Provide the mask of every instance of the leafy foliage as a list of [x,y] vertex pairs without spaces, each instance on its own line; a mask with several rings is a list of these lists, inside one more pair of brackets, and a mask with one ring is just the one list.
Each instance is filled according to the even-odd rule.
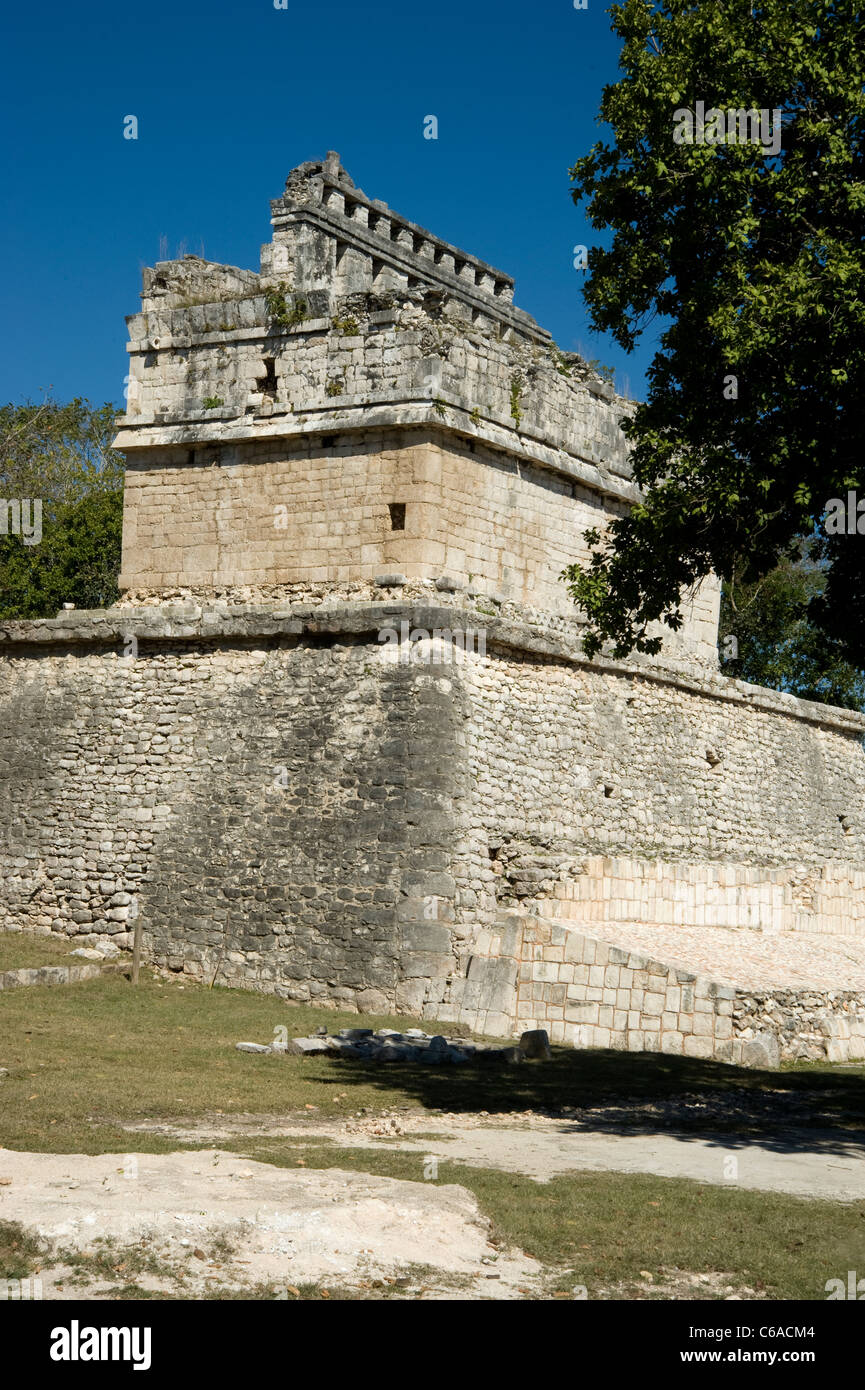
[[[264,296],[269,320],[273,326],[287,328],[301,323],[308,317],[308,305],[306,300],[296,296],[292,287],[285,282],[279,282],[278,286],[266,289]],[[289,298],[293,302],[289,305]]]
[[[610,247],[591,249],[584,293],[594,326],[630,350],[653,317],[667,319],[649,374],[649,396],[625,425],[643,501],[629,515],[613,520],[605,535],[589,533],[590,561],[564,571],[570,593],[589,618],[586,648],[591,655],[609,640],[616,655],[660,650],[661,639],[647,630],[657,620],[678,629],[682,601],[711,570],[729,579],[746,564],[758,575],[771,572],[796,538],[818,530],[827,501],[861,484],[865,386],[865,54],[858,5],[851,0],[754,0],[718,0],[712,4],[627,0],[611,9],[614,29],[624,39],[621,81],[605,88],[600,113],[614,131],[615,145],[598,144],[571,170],[576,201],[587,199],[590,224],[614,232]],[[854,665],[865,665],[865,626],[853,631],[845,608],[852,592],[858,614],[863,611],[863,540],[847,535],[826,547],[827,581],[810,612],[809,625],[827,633]],[[783,110],[783,142],[777,157],[753,143],[678,144],[673,141],[674,112],[701,99],[707,108]]]
[[719,632],[722,669],[725,675],[788,692],[799,697],[849,708],[865,709],[865,674],[844,660],[841,646],[813,621],[813,605],[825,591],[826,573],[813,559],[813,546],[804,541],[765,576],[757,577],[740,568],[723,586]]
[[38,499],[42,502],[42,536],[38,544],[25,545],[20,535],[0,535],[0,618],[54,617],[66,601],[82,608],[106,607],[120,596],[117,586],[121,552],[124,458],[109,446],[118,409],[110,404],[95,408],[82,398],[63,405],[50,399],[38,404],[0,407],[0,497]]

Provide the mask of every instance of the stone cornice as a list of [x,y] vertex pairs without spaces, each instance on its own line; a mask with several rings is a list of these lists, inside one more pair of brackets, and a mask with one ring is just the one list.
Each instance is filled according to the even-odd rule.
[[404,621],[431,634],[437,629],[455,631],[484,630],[488,655],[500,650],[538,656],[632,680],[647,680],[736,706],[788,717],[860,738],[865,734],[865,714],[812,702],[705,671],[637,656],[621,662],[606,657],[586,658],[576,632],[553,631],[521,617],[515,604],[507,606],[517,617],[502,616],[461,600],[451,605],[392,600],[382,602],[286,603],[235,606],[177,605],[67,612],[54,619],[5,621],[0,626],[0,653],[9,658],[22,653],[21,648],[121,647],[133,637],[140,642],[196,643],[208,641],[233,645],[281,637],[298,639],[323,636],[368,639]]
[[553,447],[527,425],[518,431],[512,419],[476,416],[443,387],[435,401],[421,388],[413,397],[401,389],[364,397],[340,396],[336,402],[315,402],[290,412],[276,409],[266,414],[213,417],[217,412],[171,424],[139,423],[121,416],[113,446],[134,458],[136,450],[179,447],[222,446],[314,437],[323,434],[378,432],[388,429],[425,428],[440,433],[452,432],[466,440],[477,441],[568,478],[595,491],[633,504],[640,498],[636,487],[627,477],[615,473],[598,458],[575,455]]

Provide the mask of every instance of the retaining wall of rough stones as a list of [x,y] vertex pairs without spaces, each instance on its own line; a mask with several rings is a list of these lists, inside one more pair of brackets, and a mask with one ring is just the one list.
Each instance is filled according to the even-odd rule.
[[[59,930],[87,941],[108,933],[128,947],[134,914],[141,914],[146,957],[205,979],[219,966],[221,981],[275,991],[291,999],[343,1003],[369,1010],[400,1006],[402,981],[447,975],[453,966],[444,905],[451,900],[452,802],[464,771],[454,749],[462,723],[460,702],[415,668],[383,666],[378,647],[289,637],[260,640],[140,640],[136,658],[124,658],[122,645],[71,644],[66,651],[25,645],[0,664],[0,754],[6,773],[2,785],[2,914],[7,924]],[[435,893],[443,905],[437,921],[424,918],[424,901]]]
[[[133,916],[140,913],[148,957],[189,973],[284,995],[370,1010],[394,1007],[445,1020],[457,1010],[491,1033],[519,1030],[529,1016],[509,972],[522,953],[484,948],[482,941],[510,906],[542,919],[553,903],[582,912],[572,887],[594,877],[624,902],[664,876],[685,891],[683,917],[733,909],[729,886],[741,888],[739,926],[753,926],[755,910],[772,927],[779,883],[803,912],[802,886],[811,884],[811,926],[856,934],[858,908],[842,885],[862,885],[863,717],[656,662],[586,662],[567,633],[484,613],[458,596],[450,606],[355,603],[261,609],[116,610],[6,626],[0,632],[0,917],[5,925],[60,930],[89,942],[107,934],[128,946]],[[485,648],[447,659],[442,639],[423,638],[394,663],[376,637],[405,623],[412,632],[484,627]],[[654,1033],[653,1025],[621,1029],[613,1012],[609,1033]],[[580,983],[531,975],[533,988]],[[613,873],[597,872],[597,856],[615,859]],[[829,885],[815,914],[813,884]],[[659,921],[666,889],[652,898]]]
[[[709,877],[722,867],[744,880],[755,870],[750,904],[743,901],[736,924],[748,925],[761,894],[768,897],[761,925],[772,926],[771,872],[776,870],[789,886],[791,925],[806,915],[813,930],[863,932],[862,874],[865,869],[865,758],[862,716],[811,704],[718,677],[699,678],[642,664],[580,661],[564,637],[532,644],[512,630],[507,645],[493,639],[494,623],[487,632],[487,657],[471,662],[462,676],[472,714],[465,738],[472,793],[464,808],[464,829],[457,870],[457,925],[490,920],[498,905],[550,899],[570,877],[578,884],[583,860],[601,855],[621,858],[625,881],[616,896],[646,899],[647,921],[668,921],[669,911],[653,883],[656,862],[683,864],[672,900],[681,892],[698,922],[717,900],[718,889],[687,884],[688,865],[706,866]],[[612,892],[612,883],[600,882],[595,902]],[[626,861],[643,861],[653,867],[628,869]]]

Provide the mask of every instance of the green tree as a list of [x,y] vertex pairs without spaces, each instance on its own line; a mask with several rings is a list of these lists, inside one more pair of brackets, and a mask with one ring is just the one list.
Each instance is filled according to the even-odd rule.
[[814,558],[814,544],[804,539],[765,576],[756,576],[742,566],[722,585],[719,643],[723,674],[790,693],[806,699],[854,709],[865,709],[865,674],[844,660],[841,646],[813,620],[813,604],[825,591],[826,572]]
[[[665,320],[649,375],[648,397],[625,425],[642,502],[602,534],[589,531],[590,559],[564,570],[569,592],[588,617],[586,648],[591,654],[610,641],[616,655],[658,651],[661,639],[646,630],[653,621],[680,628],[682,599],[712,570],[728,580],[743,569],[768,575],[798,537],[819,531],[827,501],[861,485],[865,386],[865,50],[859,4],[851,0],[753,0],[707,2],[627,0],[611,9],[614,29],[623,40],[621,81],[604,89],[600,115],[613,127],[614,145],[598,143],[571,171],[575,201],[586,199],[592,227],[613,230],[610,246],[592,248],[584,293],[594,326],[629,351],[652,318]],[[810,609],[810,621],[855,667],[865,667],[865,625],[850,623],[850,609],[863,613],[863,538],[845,535],[824,546],[825,585]],[[783,139],[775,156],[754,143],[676,143],[676,113],[700,102],[723,111],[783,111]]]
[[21,534],[0,535],[0,618],[53,617],[67,601],[80,608],[104,607],[117,600],[122,531],[123,457],[110,447],[118,408],[108,404],[95,408],[82,398],[63,405],[50,399],[40,403],[0,407],[0,497],[8,517],[8,500],[38,502],[41,507],[41,535],[37,543],[28,545]]

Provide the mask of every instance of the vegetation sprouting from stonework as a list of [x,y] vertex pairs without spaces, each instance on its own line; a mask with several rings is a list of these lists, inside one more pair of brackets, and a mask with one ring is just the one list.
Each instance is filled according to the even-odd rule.
[[612,386],[615,384],[615,368],[610,365],[602,363],[599,359],[589,359],[586,364],[591,371],[601,380]]
[[337,316],[332,319],[332,326],[334,330],[342,336],[354,336],[358,334],[360,330],[358,322],[356,318],[352,316],[348,316],[343,318]]
[[519,429],[522,417],[522,413],[520,407],[520,396],[524,383],[522,376],[516,372],[511,378],[510,391],[510,413],[515,422],[516,428]]
[[80,608],[98,608],[110,605],[120,597],[117,585],[121,557],[124,457],[111,447],[118,408],[109,403],[97,408],[81,397],[63,405],[49,398],[41,402],[0,406],[0,498],[42,502],[41,537],[36,544],[26,545],[21,534],[0,534],[0,618],[54,618],[65,602]]
[[[301,323],[308,317],[308,305],[306,300],[301,297],[296,297],[291,286],[285,282],[280,282],[278,286],[266,289],[264,295],[268,317],[271,324],[277,327],[290,327]],[[293,301],[289,305],[289,298]]]

